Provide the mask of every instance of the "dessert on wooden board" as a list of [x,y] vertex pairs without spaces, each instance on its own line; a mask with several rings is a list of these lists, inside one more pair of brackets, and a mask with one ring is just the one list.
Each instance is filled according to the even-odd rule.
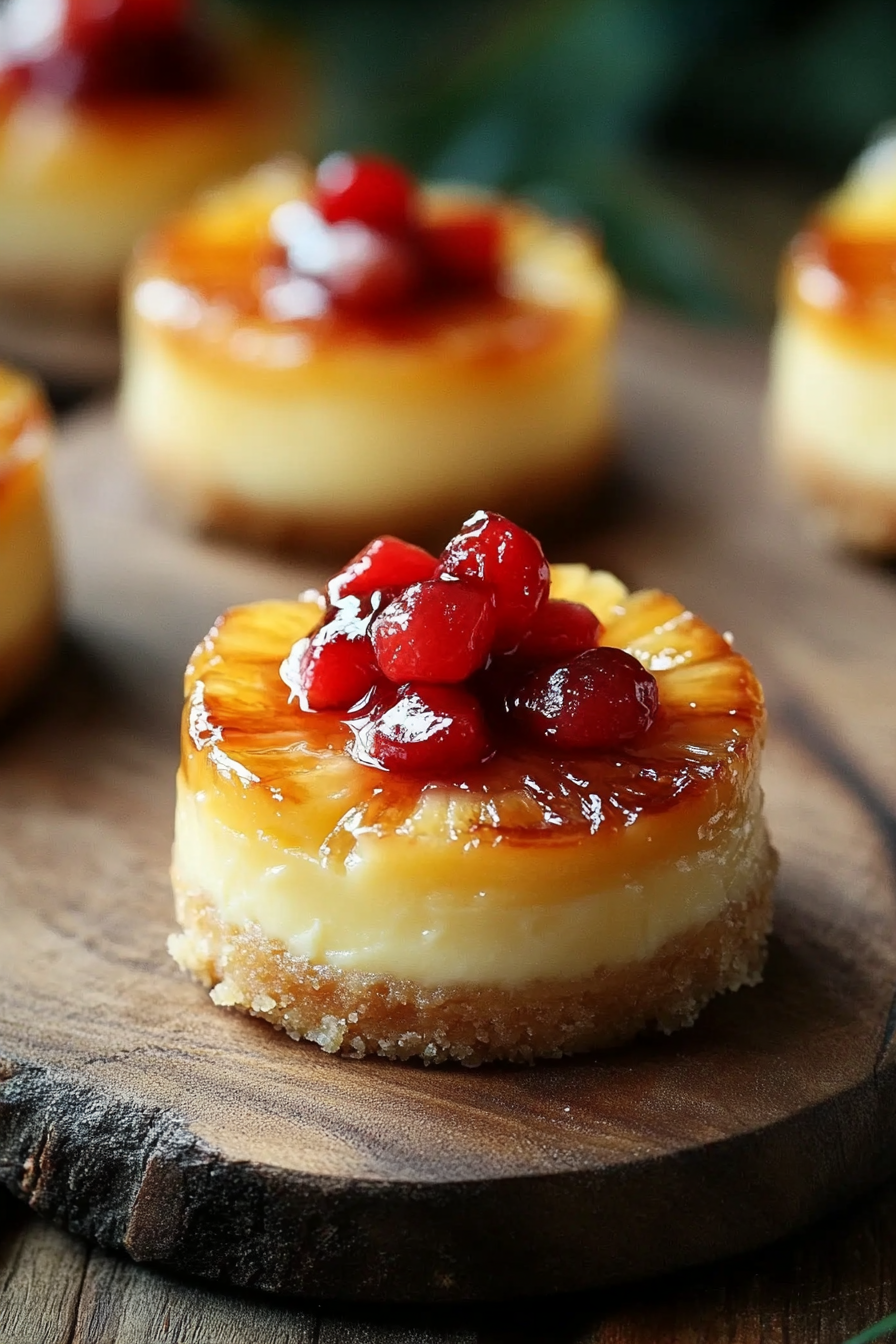
[[498,515],[479,511],[437,557],[390,536],[376,539],[329,582],[327,593],[238,607],[224,614],[197,648],[187,669],[173,869],[180,932],[169,943],[175,960],[211,989],[214,1002],[255,1014],[332,1052],[443,1061],[531,1060],[618,1043],[651,1026],[667,1031],[690,1024],[713,994],[759,980],[769,926],[775,861],[763,821],[759,769],[765,719],[762,691],[750,666],[723,637],[667,594],[629,591],[614,576],[579,565],[548,566],[536,538]]
[[46,496],[46,459],[51,430],[49,413],[39,391],[29,378],[0,365],[0,714],[29,687],[50,655],[57,633],[57,597],[52,538]]
[[811,505],[824,530],[840,541],[869,553],[896,554],[896,136],[892,133],[873,144],[859,160],[841,187],[818,208],[791,246],[783,268],[779,318],[772,348],[770,404],[770,435],[777,466]]
[[574,493],[602,465],[612,432],[607,352],[619,305],[617,286],[594,241],[583,230],[550,220],[533,207],[462,187],[422,187],[392,161],[336,154],[315,171],[296,162],[271,163],[204,197],[144,242],[127,283],[122,409],[125,428],[147,475],[187,522],[270,543],[359,543],[381,529],[422,537],[482,503],[497,508],[542,506]]
[[74,333],[110,326],[117,310],[120,275],[138,236],[197,190],[293,143],[296,112],[295,72],[281,55],[250,41],[231,46],[196,23],[188,0],[71,0],[39,5],[33,0],[12,0],[0,17],[0,308],[5,340],[38,341],[44,330],[66,323]]

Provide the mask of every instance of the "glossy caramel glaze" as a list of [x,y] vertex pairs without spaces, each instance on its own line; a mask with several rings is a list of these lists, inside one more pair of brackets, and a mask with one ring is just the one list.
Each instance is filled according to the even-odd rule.
[[607,624],[601,642],[627,648],[656,674],[662,711],[646,738],[625,751],[558,757],[505,738],[491,761],[458,777],[434,780],[378,770],[357,763],[345,753],[352,727],[336,713],[306,713],[290,702],[279,668],[293,643],[317,623],[321,610],[313,603],[268,602],[235,609],[223,616],[196,651],[187,672],[181,761],[187,785],[194,791],[210,787],[232,797],[243,831],[263,830],[325,865],[347,862],[359,835],[426,834],[428,794],[443,827],[439,835],[476,845],[574,845],[609,842],[622,831],[639,831],[649,844],[653,818],[685,809],[693,826],[703,817],[709,833],[748,787],[763,735],[764,711],[761,689],[749,664],[723,638],[673,598],[651,591],[626,595],[601,615]]
[[824,327],[827,332],[855,344],[880,346],[896,351],[896,228],[891,235],[851,231],[846,225],[821,213],[814,217],[794,241],[785,260],[782,287],[782,300]]
[[0,522],[4,512],[14,506],[15,497],[22,491],[26,492],[43,469],[41,461],[49,425],[49,416],[43,399],[35,386],[25,377],[0,366]]
[[[366,315],[330,306],[307,317],[283,317],[272,295],[291,278],[282,248],[270,236],[271,213],[280,203],[307,196],[311,185],[305,168],[285,161],[257,171],[256,175],[168,224],[143,245],[133,274],[133,302],[139,317],[178,336],[200,337],[207,349],[226,345],[235,330],[286,337],[272,352],[271,362],[280,366],[307,363],[310,356],[373,347],[438,349],[439,358],[477,364],[485,371],[538,351],[560,347],[576,323],[570,310],[575,299],[541,301],[534,287],[527,293],[527,279],[515,259],[532,232],[548,226],[537,213],[506,202],[495,203],[506,236],[504,273],[499,293],[455,294],[423,289],[419,298],[397,311]],[[470,198],[456,193],[425,193],[421,205],[424,217],[437,218],[468,206]],[[578,232],[567,231],[592,268],[604,270],[593,244]],[[589,308],[587,285],[581,287],[582,307]],[[599,306],[605,310],[608,301],[602,288]]]

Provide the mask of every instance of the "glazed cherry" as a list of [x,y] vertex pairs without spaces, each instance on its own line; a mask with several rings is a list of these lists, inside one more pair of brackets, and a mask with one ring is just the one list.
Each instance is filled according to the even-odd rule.
[[281,667],[281,677],[304,708],[315,711],[350,708],[362,700],[380,678],[372,646],[368,637],[369,616],[358,599],[346,599],[344,606],[335,610],[310,638],[298,641]]
[[598,617],[584,604],[557,599],[547,599],[536,612],[531,625],[518,646],[518,658],[534,660],[565,659],[596,646],[601,626]]
[[494,286],[498,279],[501,257],[502,231],[497,214],[481,212],[428,223],[421,235],[421,244],[432,271],[438,279],[455,286],[485,288]]
[[460,687],[409,683],[402,687],[395,702],[388,708],[373,717],[362,736],[361,751],[386,769],[424,772],[437,775],[451,772],[483,761],[490,751],[487,729],[482,710],[476,697]]
[[348,596],[360,597],[385,588],[402,587],[432,578],[439,562],[423,549],[393,536],[385,535],[375,539],[354,557],[328,584],[327,591],[330,602],[335,603]]
[[495,633],[495,603],[492,591],[481,585],[445,579],[436,579],[410,585],[375,617],[371,627],[371,638],[379,667],[395,683],[409,682],[454,683],[463,681],[484,665],[490,653]]
[[321,284],[331,298],[346,309],[370,312],[402,306],[410,300],[420,284],[420,263],[410,243],[375,231],[358,221],[342,221],[330,225],[310,203],[296,200],[286,202],[276,208],[271,216],[270,231],[274,238],[284,248],[291,272]]
[[375,231],[362,224],[347,222],[333,226],[334,252],[332,263],[320,277],[334,299],[344,309],[364,313],[375,313],[406,306],[420,287],[421,277],[419,261],[413,249],[403,241]]
[[89,39],[103,26],[126,26],[146,32],[180,27],[185,23],[190,0],[111,0],[111,3],[97,4],[96,0],[66,0],[63,41],[66,45],[77,46]]
[[536,669],[527,676],[512,699],[510,708],[513,719],[531,737],[564,750],[606,750],[621,746],[646,732],[654,722],[658,707],[657,681],[635,658],[619,648],[601,647],[588,650],[561,664]]
[[397,164],[388,159],[375,156],[357,157],[341,152],[329,156],[320,163],[316,175],[315,204],[325,220],[332,224],[348,221],[356,221],[385,234],[403,234],[411,225],[416,190],[411,177]]
[[496,619],[495,652],[506,652],[515,649],[524,637],[541,605],[547,598],[550,585],[550,571],[540,544],[533,535],[496,513],[480,511],[467,520],[460,533],[449,542],[440,559],[439,573],[479,581],[491,587],[495,594]]

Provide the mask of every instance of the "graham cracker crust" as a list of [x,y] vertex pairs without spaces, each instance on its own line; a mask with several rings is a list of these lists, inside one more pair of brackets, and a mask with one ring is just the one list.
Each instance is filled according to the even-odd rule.
[[621,1044],[649,1028],[667,1033],[693,1024],[702,1008],[718,993],[757,983],[761,979],[772,915],[772,890],[778,858],[770,846],[757,884],[742,902],[729,903],[720,915],[702,927],[672,938],[649,960],[601,969],[572,982],[537,981],[520,988],[461,986],[430,988],[411,982],[317,965],[288,953],[283,944],[267,937],[257,925],[241,929],[224,923],[207,895],[185,889],[174,874],[176,913],[184,932],[169,937],[169,950],[177,964],[210,990],[214,1002],[264,1019],[293,1038],[314,1041],[327,1052],[357,1058],[371,1053],[399,1061],[419,1057],[429,1064],[455,1060],[469,1067],[495,1060],[529,1062]]
[[896,555],[896,486],[860,480],[853,474],[838,469],[815,453],[805,443],[778,435],[777,452],[782,472],[812,509],[814,520],[822,533],[841,545],[881,557]]

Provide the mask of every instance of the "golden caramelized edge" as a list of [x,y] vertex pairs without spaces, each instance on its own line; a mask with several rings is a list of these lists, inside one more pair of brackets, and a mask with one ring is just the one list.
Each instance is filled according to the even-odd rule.
[[184,931],[169,938],[169,951],[179,966],[210,990],[214,1002],[264,1019],[296,1040],[311,1040],[328,1052],[357,1058],[371,1053],[400,1061],[418,1057],[431,1064],[454,1060],[470,1067],[494,1060],[528,1062],[620,1044],[649,1029],[670,1032],[693,1024],[705,1004],[718,993],[757,983],[761,978],[772,915],[771,897],[778,857],[770,846],[759,881],[743,902],[729,904],[715,920],[671,939],[651,959],[597,970],[592,975],[569,982],[536,982],[520,989],[470,985],[428,989],[414,983],[335,969],[295,957],[255,925],[241,929],[223,922],[212,902],[202,893],[185,889],[173,874],[177,917]]

